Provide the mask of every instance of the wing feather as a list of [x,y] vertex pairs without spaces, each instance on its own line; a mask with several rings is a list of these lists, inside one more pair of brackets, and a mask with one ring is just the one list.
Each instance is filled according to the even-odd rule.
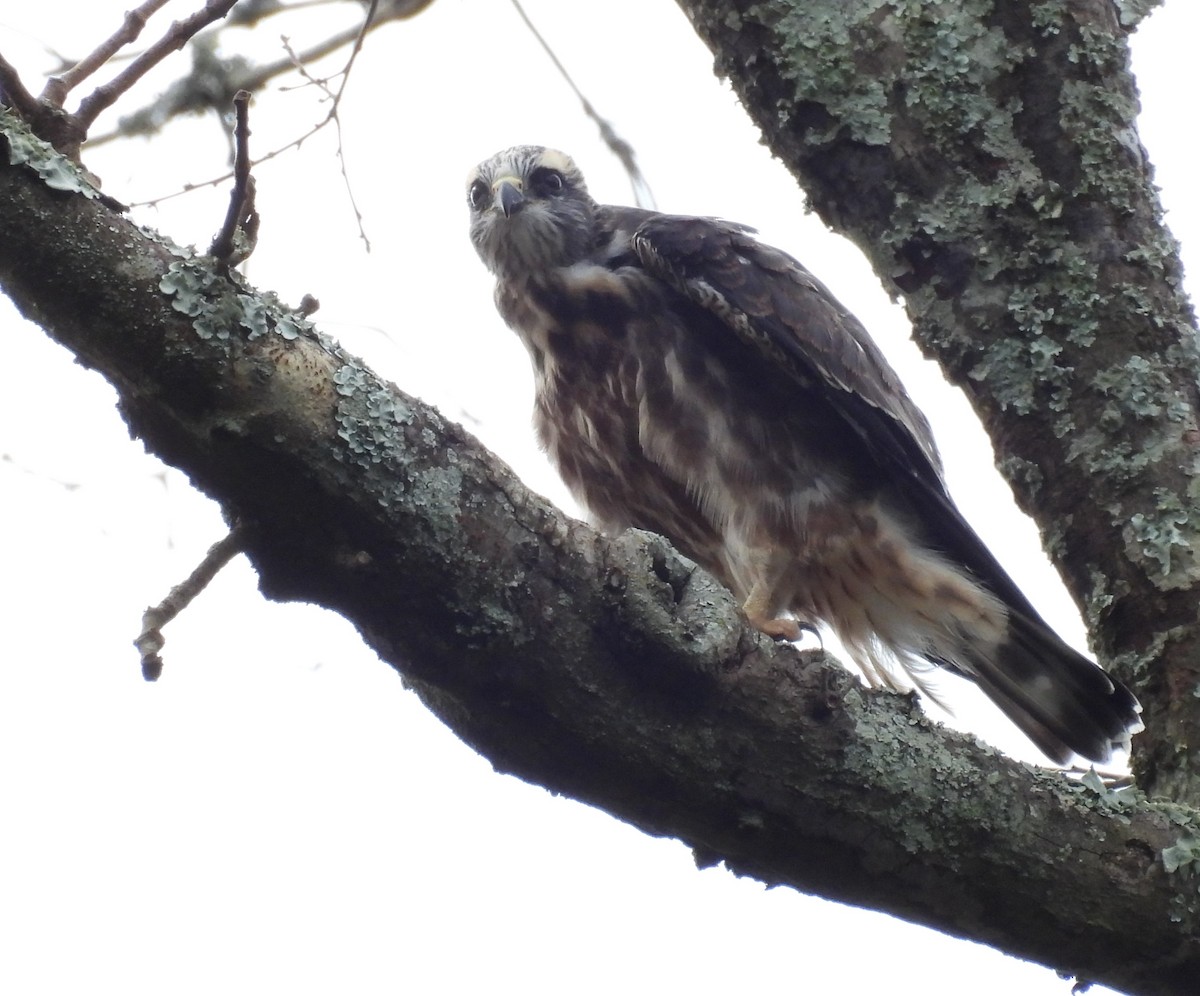
[[966,567],[1012,609],[1045,626],[1041,617],[959,512],[945,486],[940,458],[928,423],[866,331],[821,282],[795,259],[758,241],[747,227],[708,218],[652,214],[642,220],[632,239],[633,248],[641,265],[716,316],[748,346],[788,372],[804,389],[819,389],[853,430],[875,462],[895,482],[927,531],[930,544]]
[[643,222],[634,235],[633,246],[641,264],[719,317],[747,342],[809,384],[816,382],[869,403],[886,414],[902,428],[904,449],[915,448],[923,466],[941,482],[941,464],[927,420],[911,399],[866,330],[804,266],[788,255],[758,241],[749,228],[712,219],[658,214]]

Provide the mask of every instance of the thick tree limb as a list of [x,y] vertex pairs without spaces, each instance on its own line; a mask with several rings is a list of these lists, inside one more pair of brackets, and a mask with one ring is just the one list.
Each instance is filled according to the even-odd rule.
[[792,167],[820,216],[863,248],[892,294],[903,296],[919,343],[969,396],[997,447],[999,463],[1085,614],[1099,657],[1135,689],[1145,708],[1146,733],[1135,739],[1134,769],[1144,790],[1198,803],[1200,795],[1200,630],[1196,611],[1200,583],[1200,354],[1174,242],[1164,228],[1150,170],[1136,133],[1137,94],[1128,67],[1127,32],[1152,3],[929,0],[919,5],[880,4],[874,0],[679,0],[777,155]]
[[26,314],[116,386],[128,424],[151,450],[185,471],[241,523],[243,545],[270,597],[315,601],[345,615],[451,727],[501,769],[599,806],[653,834],[679,836],[706,862],[723,860],[738,873],[890,912],[1118,987],[1146,993],[1188,992],[1200,972],[1194,864],[1186,847],[1195,813],[1110,794],[1017,764],[960,735],[930,726],[904,697],[867,692],[831,662],[772,644],[742,627],[728,593],[653,537],[631,533],[612,543],[547,507],[461,429],[379,379],[273,300],[148,235],[33,154],[22,135],[17,166],[0,142],[0,284]]

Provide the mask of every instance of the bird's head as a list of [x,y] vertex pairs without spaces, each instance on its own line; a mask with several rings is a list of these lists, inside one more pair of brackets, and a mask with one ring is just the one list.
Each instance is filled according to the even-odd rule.
[[483,262],[498,278],[505,279],[557,267],[569,266],[586,258],[594,246],[594,220],[596,206],[589,195],[581,173],[570,158],[562,152],[537,146],[519,146],[497,153],[474,168],[467,180],[467,197],[471,218],[470,237]]

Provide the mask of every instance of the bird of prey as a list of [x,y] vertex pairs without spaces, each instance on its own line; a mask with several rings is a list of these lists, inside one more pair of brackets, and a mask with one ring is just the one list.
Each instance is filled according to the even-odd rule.
[[732,589],[752,625],[777,638],[796,639],[802,629],[824,623],[838,636],[871,684],[897,687],[897,673],[907,673],[918,686],[934,665],[972,679],[1049,758],[1064,764],[1073,754],[1103,762],[1140,727],[1135,696],[1054,634],[966,522],[947,492],[930,427],[860,323],[795,259],[758,241],[745,225],[595,203],[575,162],[558,150],[522,145],[498,153],[474,168],[467,182],[471,241],[496,280],[496,306],[532,356],[536,387],[534,422],[538,438],[575,497],[606,532],[635,527],[661,534]]

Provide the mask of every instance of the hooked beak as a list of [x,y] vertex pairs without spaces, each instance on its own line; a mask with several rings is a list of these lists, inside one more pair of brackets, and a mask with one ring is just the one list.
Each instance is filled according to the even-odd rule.
[[492,186],[494,197],[505,217],[509,218],[518,211],[524,202],[524,197],[520,179],[512,175],[501,177],[494,182]]

